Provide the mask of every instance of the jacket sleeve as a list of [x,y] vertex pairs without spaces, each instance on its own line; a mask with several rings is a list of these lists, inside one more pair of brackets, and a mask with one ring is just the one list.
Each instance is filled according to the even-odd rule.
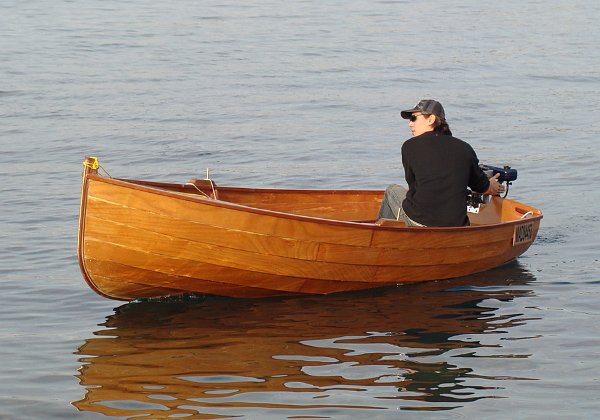
[[474,191],[479,193],[483,193],[489,189],[490,182],[487,176],[479,166],[479,161],[474,150],[471,149],[472,155],[470,172],[469,183],[469,187]]

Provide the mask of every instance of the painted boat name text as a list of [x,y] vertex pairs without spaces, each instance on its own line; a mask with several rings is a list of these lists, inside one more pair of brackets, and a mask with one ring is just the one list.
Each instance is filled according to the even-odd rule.
[[515,226],[514,234],[513,239],[513,246],[522,244],[530,242],[533,240],[533,223],[526,223],[528,224],[523,224]]

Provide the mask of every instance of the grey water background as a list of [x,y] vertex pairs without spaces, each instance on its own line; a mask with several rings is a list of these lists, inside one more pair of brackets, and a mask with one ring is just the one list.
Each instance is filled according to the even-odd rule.
[[[595,418],[599,411],[600,375],[599,150],[600,54],[598,50],[600,3],[591,0],[527,1],[289,1],[92,1],[0,0],[0,419],[112,418],[308,418],[354,419],[375,418]],[[76,243],[81,161],[92,154],[113,176],[178,182],[204,176],[207,167],[218,184],[265,187],[380,188],[403,179],[399,145],[411,134],[398,113],[426,96],[442,101],[454,134],[472,143],[483,163],[513,165],[520,173],[508,196],[543,209],[544,217],[537,242],[517,262],[490,272],[446,282],[337,296],[249,301],[212,299],[151,304],[125,304],[100,298],[85,285],[77,264]],[[199,396],[174,392],[166,382],[174,379],[168,371],[146,388],[130,371],[163,372],[151,352],[185,330],[200,331],[172,357],[203,356],[177,374],[197,379]],[[115,391],[109,399],[85,405],[77,402],[105,389]],[[233,352],[230,344],[210,337],[228,333],[244,351]],[[123,364],[118,354],[134,354],[136,366]],[[216,366],[233,366],[228,373],[206,368],[214,357]],[[84,375],[87,370],[108,378],[104,384]],[[134,388],[120,401],[124,383]],[[113,350],[100,354],[94,348],[102,344]],[[174,325],[172,312],[184,314]]]

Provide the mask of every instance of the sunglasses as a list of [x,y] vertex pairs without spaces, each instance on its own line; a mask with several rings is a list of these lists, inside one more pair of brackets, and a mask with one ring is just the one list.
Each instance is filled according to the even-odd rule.
[[412,114],[409,118],[409,119],[411,122],[415,122],[416,121],[418,116],[422,116],[424,114]]

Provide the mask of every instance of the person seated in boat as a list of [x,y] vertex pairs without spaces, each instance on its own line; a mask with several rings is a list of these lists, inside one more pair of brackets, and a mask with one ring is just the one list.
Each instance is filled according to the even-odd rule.
[[495,195],[504,192],[505,187],[497,181],[499,174],[489,179],[479,166],[479,162],[475,152],[469,144],[453,136],[445,117],[444,109],[438,101],[427,99],[420,101],[414,108],[401,111],[401,117],[408,120],[408,125],[411,130],[413,137],[404,142],[401,148],[402,160],[408,189],[394,183],[386,189],[377,219],[391,219],[404,221],[407,226],[427,226],[448,227],[469,225],[466,200],[468,188],[476,192]]

